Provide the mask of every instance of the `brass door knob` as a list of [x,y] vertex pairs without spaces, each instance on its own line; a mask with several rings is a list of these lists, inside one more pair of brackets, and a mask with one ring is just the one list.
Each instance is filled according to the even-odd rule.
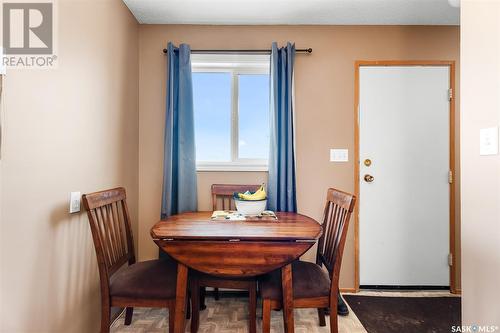
[[364,177],[365,182],[366,182],[370,183],[374,181],[374,177],[372,175],[366,174]]

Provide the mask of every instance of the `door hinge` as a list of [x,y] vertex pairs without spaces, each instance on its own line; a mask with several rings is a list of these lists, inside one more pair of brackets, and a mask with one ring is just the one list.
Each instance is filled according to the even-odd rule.
[[453,171],[450,170],[448,176],[448,180],[449,184],[452,184],[453,182]]
[[453,98],[453,89],[449,88],[451,89],[448,89],[448,96],[450,102]]
[[449,253],[448,256],[448,264],[449,266],[453,266],[453,257],[452,253]]

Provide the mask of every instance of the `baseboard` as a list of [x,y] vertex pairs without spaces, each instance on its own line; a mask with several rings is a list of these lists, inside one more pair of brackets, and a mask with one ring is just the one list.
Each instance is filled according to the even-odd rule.
[[[224,290],[219,289],[218,293],[219,297],[234,297],[247,296],[248,294],[248,292],[243,290],[231,290],[227,289],[227,290],[222,289]],[[206,293],[206,295],[209,296],[213,297],[215,294],[216,293],[212,290],[208,290],[207,288]]]
[[357,292],[356,288],[340,288],[340,292],[343,293],[357,293],[358,291]]
[[378,290],[432,290],[450,290],[450,286],[418,286],[412,285],[408,286],[400,285],[361,285],[360,287],[361,289]]
[[[243,290],[242,290],[241,290],[219,289],[218,293],[220,297],[235,297],[244,296],[248,294],[248,292]],[[343,293],[356,293],[356,289],[354,288],[340,288],[340,292]],[[206,291],[206,295],[209,296],[214,296],[215,292],[211,289],[207,289]]]

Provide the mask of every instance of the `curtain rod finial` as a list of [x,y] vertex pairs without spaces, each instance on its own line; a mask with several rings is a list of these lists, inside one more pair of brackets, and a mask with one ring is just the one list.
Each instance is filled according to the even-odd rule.
[[166,53],[169,51],[167,49],[163,49],[163,53],[167,54]]
[[307,51],[308,53],[312,53],[312,48],[308,48]]

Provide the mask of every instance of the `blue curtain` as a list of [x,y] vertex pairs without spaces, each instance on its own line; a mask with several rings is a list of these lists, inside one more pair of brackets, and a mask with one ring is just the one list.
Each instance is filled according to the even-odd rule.
[[296,181],[294,135],[293,96],[293,69],[295,54],[295,45],[288,42],[286,47],[278,48],[277,43],[273,43],[271,55],[271,71],[270,75],[271,79],[270,106],[271,113],[270,118],[270,148],[269,167],[268,190],[268,209],[275,211],[297,212],[296,193]]
[[172,43],[168,43],[168,74],[165,129],[164,146],[163,189],[162,197],[161,218],[186,211],[197,211],[197,191],[195,145],[194,120],[191,63],[190,58],[190,46],[182,43],[177,49]]

